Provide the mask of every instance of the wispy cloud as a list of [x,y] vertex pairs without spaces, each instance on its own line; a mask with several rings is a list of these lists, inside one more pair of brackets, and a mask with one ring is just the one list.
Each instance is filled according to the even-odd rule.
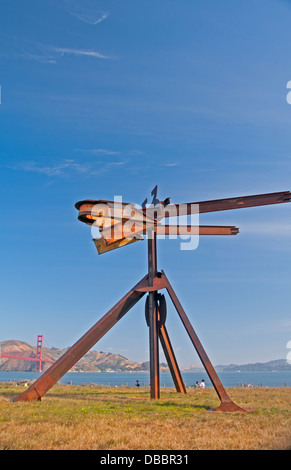
[[19,52],[18,56],[24,59],[35,60],[44,63],[56,63],[58,60],[67,55],[89,57],[97,59],[109,59],[110,57],[106,56],[95,50],[87,49],[82,49],[63,47],[58,47],[48,46],[41,44],[33,45],[30,51],[28,50],[21,52]]
[[178,162],[174,162],[170,163],[170,162],[168,163],[164,163],[163,166],[170,167],[175,167],[179,165],[179,164]]
[[84,10],[84,8],[82,12],[82,10],[78,12],[71,11],[70,14],[74,16],[80,20],[93,25],[96,25],[102,22],[109,17],[109,13],[107,12],[101,13],[97,12],[97,13],[98,14],[90,12]]
[[1,44],[6,46],[2,50],[0,49],[0,56],[14,59],[34,60],[43,63],[48,63],[55,64],[59,60],[67,56],[86,57],[96,59],[112,59],[112,57],[107,56],[97,50],[86,48],[87,49],[72,47],[63,47],[48,45],[41,43],[29,41],[15,37],[11,37],[8,35],[1,34]]
[[119,153],[119,152],[108,149],[99,148],[95,148],[93,149],[75,149],[76,152],[83,152],[87,154],[98,155],[109,155],[107,156],[118,155]]
[[65,11],[79,20],[92,25],[96,25],[106,20],[109,16],[109,11],[104,11],[96,6],[96,0],[79,0],[81,1],[73,0],[61,0],[56,3],[56,5],[65,10]]
[[78,173],[85,173],[89,170],[89,166],[75,162],[74,160],[62,160],[61,162],[53,164],[44,164],[42,165],[37,162],[33,161],[28,161],[21,164],[17,164],[9,167],[12,169],[19,170],[27,172],[32,172],[37,173],[44,174],[48,176],[62,176],[71,172]]
[[85,56],[102,59],[109,59],[109,57],[102,54],[96,51],[80,49],[68,48],[64,48],[52,47],[51,49],[53,53],[59,54],[62,56],[66,55]]
[[108,162],[108,166],[122,166],[126,164],[127,162],[125,159],[124,161],[112,162]]
[[99,175],[113,171],[121,166],[125,165],[128,161],[107,161],[100,166],[100,162],[93,162],[91,161],[81,162],[71,159],[62,159],[51,163],[47,162],[42,158],[41,160],[33,161],[26,161],[21,163],[6,165],[6,168],[18,171],[28,172],[41,174],[50,177],[72,177],[76,175],[82,175],[87,177]]

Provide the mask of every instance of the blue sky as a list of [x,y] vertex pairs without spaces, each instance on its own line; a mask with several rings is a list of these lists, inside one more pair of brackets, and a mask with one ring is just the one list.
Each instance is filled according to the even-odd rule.
[[[100,256],[96,254],[89,227],[78,222],[74,202],[83,199],[111,199],[120,194],[124,201],[141,204],[157,183],[160,200],[171,196],[171,202],[178,203],[290,190],[291,156],[291,106],[287,101],[287,84],[291,79],[290,45],[291,2],[276,0],[217,1],[211,0],[110,1],[76,0],[11,0],[0,5],[0,69],[1,103],[0,107],[1,253],[0,342],[12,338],[34,343],[38,334],[44,334],[46,345],[63,348],[72,344],[146,273],[146,241]],[[158,248],[160,269],[165,270],[213,364],[265,361],[287,357],[286,343],[291,339],[290,295],[291,228],[290,205],[273,206],[200,215],[200,224],[237,225],[241,233],[234,237],[200,237],[198,249],[181,252],[179,240],[160,240]],[[119,353],[135,361],[148,361],[148,332],[144,317],[144,304],[142,300],[93,349]],[[168,301],[167,326],[180,366],[200,363],[173,307]]]

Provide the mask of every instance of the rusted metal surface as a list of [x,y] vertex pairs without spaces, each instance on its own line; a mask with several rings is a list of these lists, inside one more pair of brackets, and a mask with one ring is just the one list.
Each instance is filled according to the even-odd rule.
[[[257,195],[246,196],[204,201],[180,204],[171,204],[166,206],[164,212],[164,217],[189,215],[194,213],[203,213],[228,210],[243,208],[254,207],[266,205],[278,204],[290,202],[291,198],[291,191],[285,191],[283,192],[269,193]],[[150,215],[152,211],[148,210],[148,215]]]
[[153,399],[160,399],[160,382],[159,359],[159,350],[158,315],[156,299],[156,293],[151,291],[148,295],[149,327],[149,341],[150,363],[150,397]]
[[84,200],[86,201],[81,201],[75,204],[76,209],[79,211],[78,219],[83,222],[90,225],[94,224],[97,221],[99,221],[99,226],[109,227],[114,224],[130,220],[138,222],[144,222],[148,221],[149,223],[154,220],[149,214],[148,216],[143,209],[137,208],[135,204],[115,201],[97,200]]
[[157,277],[154,277],[151,282],[151,285],[149,285],[148,278],[148,276],[142,281],[136,289],[137,291],[142,292],[155,292],[166,287],[165,281],[161,276],[160,278],[160,273],[157,273]]
[[[159,348],[158,317],[157,292],[148,292],[148,307],[149,329],[149,340],[150,362],[150,397],[157,400],[160,396],[160,385],[159,362]],[[148,286],[153,287],[154,280],[157,276],[157,256],[156,235],[152,227],[148,234]]]
[[165,324],[162,324],[159,329],[159,336],[162,347],[169,367],[172,377],[175,386],[178,393],[186,394],[186,388],[179,368],[170,340]]
[[238,227],[232,226],[203,226],[205,225],[193,226],[189,225],[185,226],[179,225],[180,226],[170,225],[163,225],[159,224],[156,228],[157,235],[236,235],[239,231]]
[[170,217],[178,217],[187,215],[267,205],[290,202],[291,198],[290,191],[212,200],[180,204],[170,204],[168,200],[161,202],[156,199],[157,205],[153,207],[148,207],[140,208],[136,205],[117,201],[95,200],[86,200],[78,202],[75,206],[79,212],[78,219],[87,224],[97,226],[100,231],[100,235],[99,242],[95,243],[99,254],[101,254],[134,242],[142,238],[151,228],[155,228],[155,232],[159,235],[234,235],[239,232],[235,226],[198,226],[162,225],[158,223],[163,219]]
[[133,238],[131,237],[141,238],[143,234],[146,234],[150,228],[155,226],[155,222],[153,221],[148,222],[136,221],[131,220],[129,221],[117,223],[112,226],[100,229],[100,233],[103,239],[105,240],[106,244],[110,244],[122,239],[127,238]]
[[[97,218],[102,218],[102,223],[109,223],[110,225],[116,221],[119,221],[123,219],[123,209],[128,206],[134,206],[134,204],[123,203],[119,203],[115,201],[103,200],[83,200],[85,201],[80,201],[75,204],[75,208],[79,211],[78,219],[83,222],[87,224],[92,225]],[[113,206],[114,208],[114,219],[112,216]]]
[[[101,238],[93,240],[100,254],[143,239],[142,235],[146,234],[149,229],[149,222],[144,223],[137,221],[139,222],[133,222],[129,224],[122,223],[118,223],[104,229],[100,229]],[[207,226],[201,225],[197,226],[185,225],[187,226],[179,225],[163,225],[161,224],[155,225],[153,221],[152,225],[157,235],[236,235],[240,230],[234,226]]]
[[108,245],[104,240],[105,239],[101,238],[93,239],[93,241],[96,247],[99,254],[102,254],[116,249],[133,243],[142,240],[142,239],[135,237],[136,238],[129,239],[123,238],[125,239],[118,240]]
[[[257,195],[243,196],[204,201],[193,202],[189,203],[161,205],[161,210],[154,207],[150,208],[142,209],[143,217],[145,218],[157,220],[174,216],[189,215],[193,213],[202,213],[229,210],[241,208],[256,207],[266,205],[279,204],[286,203],[291,201],[291,191],[268,193]],[[108,217],[114,201],[98,200],[85,200],[74,204],[79,212],[78,219],[86,223],[90,224],[94,223],[94,217],[97,218],[99,214],[94,212],[94,207],[104,207],[104,212],[100,216]],[[136,208],[134,204],[122,203],[122,207],[130,206],[130,208],[140,214],[141,210]],[[126,218],[117,212],[116,219],[120,221]],[[127,218],[130,218],[130,210],[126,210]],[[146,220],[139,217],[136,220]],[[87,218],[88,215],[92,217]]]

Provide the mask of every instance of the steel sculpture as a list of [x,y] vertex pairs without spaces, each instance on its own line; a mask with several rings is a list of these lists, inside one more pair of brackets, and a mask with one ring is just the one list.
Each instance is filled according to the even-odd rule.
[[190,322],[177,296],[164,271],[157,271],[157,236],[173,234],[226,235],[234,235],[239,232],[235,226],[162,225],[161,220],[167,218],[202,213],[290,202],[291,198],[290,191],[181,204],[171,204],[169,198],[164,201],[157,201],[157,186],[153,191],[154,203],[148,207],[145,202],[141,207],[120,202],[103,200],[87,200],[76,203],[75,207],[79,212],[78,219],[89,225],[97,226],[101,236],[93,239],[99,254],[107,252],[140,240],[146,235],[148,240],[148,273],[112,308],[61,357],[24,392],[14,399],[14,401],[29,401],[39,399],[123,317],[146,293],[146,321],[149,328],[150,358],[150,397],[157,400],[160,396],[159,361],[159,340],[160,340],[177,392],[187,393],[175,356],[166,327],[166,297],[158,291],[166,289],[220,400],[220,405],[213,410],[226,411],[246,411],[232,401],[222,384],[214,368]]

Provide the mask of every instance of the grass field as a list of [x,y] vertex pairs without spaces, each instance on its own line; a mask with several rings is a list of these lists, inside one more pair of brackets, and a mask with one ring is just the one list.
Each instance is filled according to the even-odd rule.
[[14,403],[10,400],[23,391],[23,387],[7,384],[0,384],[0,450],[25,449],[123,450],[204,450],[291,449],[291,388],[278,388],[228,389],[230,397],[238,404],[246,408],[256,408],[252,413],[228,413],[206,412],[209,408],[217,406],[219,402],[213,389],[200,390],[188,389],[186,395],[177,394],[173,389],[161,389],[161,399],[156,401],[149,398],[149,389],[140,389],[115,387],[55,385],[40,402],[20,402]]

